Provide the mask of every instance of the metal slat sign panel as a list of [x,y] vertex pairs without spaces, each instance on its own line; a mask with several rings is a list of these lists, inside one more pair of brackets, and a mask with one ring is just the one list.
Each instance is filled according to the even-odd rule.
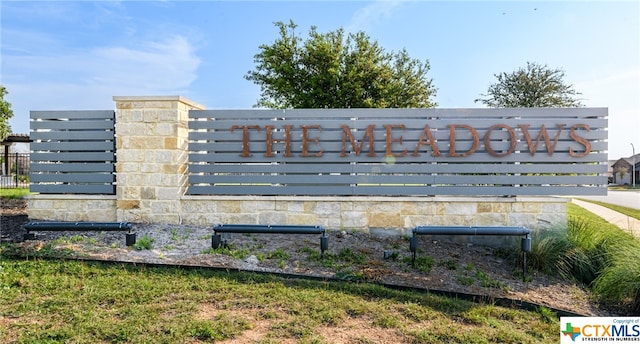
[[62,194],[66,193],[81,194],[115,194],[114,182],[115,145],[114,134],[115,112],[111,110],[93,110],[91,111],[31,111],[30,116],[31,136],[31,191],[47,194]]
[[189,194],[288,195],[593,195],[606,194],[607,173],[607,108],[526,108],[506,109],[315,109],[275,110],[190,110],[189,135]]

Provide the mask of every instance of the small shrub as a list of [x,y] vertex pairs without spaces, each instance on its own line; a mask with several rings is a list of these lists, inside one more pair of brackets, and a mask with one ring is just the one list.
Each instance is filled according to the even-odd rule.
[[593,289],[596,294],[603,298],[612,302],[625,304],[631,306],[631,310],[636,314],[640,311],[640,261],[638,258],[638,252],[640,252],[640,244],[637,240],[629,242],[625,247],[618,248],[615,258],[602,271],[593,282]]
[[135,250],[151,250],[153,247],[154,242],[155,244],[155,239],[154,239],[147,235],[145,235],[138,240],[137,240],[134,246]]
[[364,263],[366,259],[366,255],[362,252],[356,252],[354,251],[350,248],[344,248],[338,253],[337,258],[342,261],[357,264],[362,264]]
[[277,249],[267,254],[267,259],[272,259],[285,260],[290,258],[290,255],[285,251],[281,248],[277,248]]
[[209,248],[201,253],[206,254],[221,254],[230,256],[235,259],[243,259],[247,258],[250,254],[249,249],[238,249],[235,245],[231,244],[232,245],[223,245],[216,249]]
[[482,287],[493,288],[505,288],[506,284],[505,283],[495,279],[490,276],[486,273],[480,270],[476,271],[476,277]]
[[416,257],[415,262],[412,261],[412,257],[405,257],[404,260],[405,263],[411,265],[415,268],[422,272],[429,274],[435,264],[435,262],[433,258],[429,256],[418,256],[420,257]]
[[452,259],[445,259],[447,260],[443,260],[438,263],[439,266],[443,266],[447,268],[449,270],[456,270],[457,268],[457,264],[456,260]]
[[472,285],[475,281],[475,279],[471,276],[469,276],[465,274],[460,274],[456,276],[458,281],[461,285],[468,286]]

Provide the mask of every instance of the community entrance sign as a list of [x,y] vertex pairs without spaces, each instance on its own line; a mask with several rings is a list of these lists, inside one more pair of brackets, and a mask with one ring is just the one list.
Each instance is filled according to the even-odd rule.
[[190,110],[189,135],[189,194],[330,195],[606,195],[607,108],[548,109],[523,109],[375,109],[299,110]]

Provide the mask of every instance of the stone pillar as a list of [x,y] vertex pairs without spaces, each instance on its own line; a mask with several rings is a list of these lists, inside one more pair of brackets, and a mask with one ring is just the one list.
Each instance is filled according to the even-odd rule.
[[117,217],[118,221],[129,221],[139,223],[180,223],[181,204],[180,199],[186,192],[187,184],[188,149],[188,110],[205,108],[201,105],[179,96],[114,96],[113,99],[116,103],[116,177]]

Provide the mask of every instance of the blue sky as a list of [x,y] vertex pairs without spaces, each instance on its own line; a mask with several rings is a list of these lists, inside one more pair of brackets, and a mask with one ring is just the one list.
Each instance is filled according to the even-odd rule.
[[582,93],[583,103],[589,107],[609,107],[609,159],[631,155],[631,142],[640,151],[640,1],[600,2],[437,1],[164,1],[5,1],[0,2],[1,40],[0,82],[7,88],[14,115],[10,123],[14,132],[29,132],[29,110],[114,109],[112,96],[181,95],[212,109],[251,108],[259,97],[259,87],[243,78],[255,66],[253,59],[260,45],[272,43],[279,34],[272,22],[293,20],[299,26],[297,30],[304,38],[313,24],[321,32],[333,31],[341,27],[350,32],[364,31],[389,52],[406,48],[411,57],[431,62],[430,76],[438,90],[435,99],[441,108],[471,108],[484,106],[474,102],[495,79],[494,74],[513,71],[531,61],[564,70],[566,82]]

